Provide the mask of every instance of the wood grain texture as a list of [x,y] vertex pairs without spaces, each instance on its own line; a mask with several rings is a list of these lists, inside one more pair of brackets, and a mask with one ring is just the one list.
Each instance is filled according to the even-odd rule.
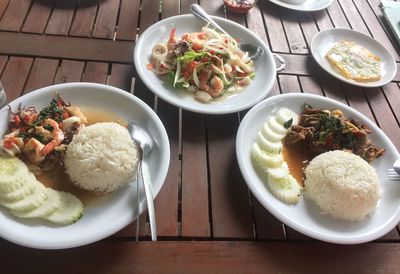
[[29,12],[22,28],[22,32],[41,34],[44,32],[46,26],[50,16],[52,9],[49,7],[53,7],[54,0],[44,0],[42,1],[34,1],[32,6]]
[[305,54],[309,53],[304,37],[297,18],[297,13],[293,11],[281,10],[280,13],[285,31],[286,35],[289,45],[291,53]]
[[[141,273],[263,273],[267,271],[273,273],[397,273],[400,266],[398,258],[400,254],[399,244],[381,243],[345,246],[319,243],[294,243],[289,245],[285,243],[251,242],[156,242],[121,242],[107,241],[79,248],[57,251],[36,250],[18,247],[8,243],[1,243],[0,255],[3,259],[3,269],[12,269],[14,273],[38,272],[43,273],[72,273],[76,272],[87,273],[123,273],[128,272]],[[43,264],[43,258],[46,258],[47,263]],[[18,263],[22,259],[24,264]]]
[[136,38],[137,28],[139,15],[139,11],[140,1],[138,0],[122,0],[121,5],[118,22],[117,32],[116,37],[117,40],[127,40],[134,41]]
[[141,11],[140,16],[141,14],[141,19],[139,25],[139,34],[143,33],[145,29],[147,29],[149,26],[158,21],[159,11],[159,1],[155,0],[148,0],[146,1],[142,1],[141,6]]
[[102,83],[102,84],[106,83],[106,81],[108,73],[108,64],[104,63],[94,62],[87,62],[82,78],[83,83],[84,82],[89,82]]
[[54,59],[49,59],[37,58],[34,62],[24,90],[24,94],[42,87],[52,85],[56,74],[59,63],[59,61]]
[[238,118],[236,114],[230,114],[223,117],[207,117],[208,154],[211,197],[213,236],[216,238],[254,238],[253,224],[248,189],[241,175],[237,164],[235,152],[235,140],[234,136],[238,126]]
[[261,7],[266,26],[267,31],[272,51],[289,53],[290,51],[283,26],[280,16],[280,9],[275,5],[266,1],[260,1],[259,5]]
[[131,89],[132,80],[133,74],[133,68],[131,65],[117,64],[112,64],[110,79],[110,80],[109,84],[116,87],[120,88],[129,92]]
[[193,237],[209,237],[211,233],[209,214],[209,200],[207,154],[206,124],[204,115],[190,113],[183,110],[182,121],[182,222],[182,236]]
[[339,3],[339,1],[334,1],[331,6],[330,5],[327,9],[329,13],[329,15],[335,27],[340,28],[345,28],[349,29],[351,27],[350,26],[344,13]]
[[85,64],[84,62],[67,60],[63,60],[57,72],[54,82],[56,84],[68,82],[79,82],[82,78],[82,76]]
[[10,57],[4,70],[2,76],[1,81],[6,92],[8,102],[10,102],[17,98],[21,95],[28,76],[33,62],[33,58],[14,57]]
[[100,0],[98,11],[95,24],[94,33],[93,37],[98,38],[113,39],[118,15],[119,7],[120,0]]
[[84,2],[79,1],[74,18],[70,31],[70,36],[87,37],[91,37],[96,16],[97,13],[99,0],[87,0]]
[[77,4],[77,0],[72,0],[70,1],[57,1],[55,5],[48,23],[45,33],[48,34],[58,35],[62,35],[66,36],[68,33],[70,28]]
[[[15,31],[19,31],[21,28],[25,17],[29,9],[30,5],[30,1],[22,0],[13,0],[9,2],[9,3],[6,10],[5,10],[0,22],[0,30]],[[1,5],[4,9],[5,5],[5,4]]]

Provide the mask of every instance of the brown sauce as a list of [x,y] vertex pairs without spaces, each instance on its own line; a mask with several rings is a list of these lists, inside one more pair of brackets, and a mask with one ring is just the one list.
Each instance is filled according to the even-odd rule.
[[[54,168],[48,171],[45,171],[41,174],[36,176],[38,181],[42,183],[47,187],[60,191],[68,192],[76,196],[86,205],[91,202],[97,199],[95,198],[104,197],[98,195],[93,192],[87,191],[79,188],[74,185],[67,174],[65,173],[64,168],[61,163]],[[88,125],[94,124],[100,122],[115,122],[123,126],[127,126],[127,123],[119,116],[113,113],[105,111],[100,109],[88,108],[81,108],[81,110],[88,120]]]
[[306,166],[308,162],[312,160],[316,155],[316,153],[312,152],[308,147],[301,144],[291,145],[287,145],[283,144],[282,152],[284,161],[287,162],[290,172],[301,186],[304,186],[304,177],[303,170]]

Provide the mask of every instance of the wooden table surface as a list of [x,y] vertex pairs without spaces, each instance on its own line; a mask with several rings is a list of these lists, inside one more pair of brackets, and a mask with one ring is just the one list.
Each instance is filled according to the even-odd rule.
[[[277,272],[375,272],[389,273],[400,272],[400,240],[398,227],[380,239],[366,244],[347,246],[323,243],[305,236],[283,224],[266,210],[249,191],[240,173],[235,156],[235,135],[244,112],[218,116],[211,116],[193,113],[172,106],[152,94],[138,77],[133,66],[133,49],[138,36],[154,22],[174,15],[188,13],[189,6],[196,0],[0,0],[0,73],[9,101],[38,88],[58,83],[80,81],[94,82],[112,85],[133,93],[154,109],[166,127],[171,145],[171,159],[169,172],[164,185],[155,201],[159,242],[149,242],[149,226],[143,213],[141,217],[140,243],[134,241],[134,224],[99,242],[82,247],[65,250],[36,250],[15,245],[0,239],[0,273],[47,273],[146,272],[150,273],[167,272],[181,273],[204,272],[228,273]],[[281,8],[265,0],[259,0],[258,5],[244,16],[224,11],[222,1],[204,1],[200,3],[208,13],[227,18],[245,26],[267,43],[272,51],[283,56],[288,68],[279,74],[269,96],[292,92],[302,92],[323,95],[344,103],[359,111],[375,122],[400,149],[400,48],[391,35],[379,9],[379,0],[337,0],[326,10],[308,13],[296,12]],[[381,88],[364,89],[342,83],[323,72],[310,55],[310,41],[317,32],[333,27],[352,29],[373,37],[387,48],[397,62],[398,72],[393,81]]]

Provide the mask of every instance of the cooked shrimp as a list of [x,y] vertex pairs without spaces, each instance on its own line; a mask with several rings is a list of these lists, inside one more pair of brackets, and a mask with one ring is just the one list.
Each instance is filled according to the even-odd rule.
[[54,150],[56,146],[60,145],[61,143],[64,139],[64,135],[57,122],[49,118],[44,121],[44,125],[50,125],[53,129],[51,132],[52,136],[52,140],[44,146],[41,152],[42,155],[46,155],[48,154]]
[[224,85],[222,81],[219,77],[215,76],[211,79],[210,84],[209,86],[208,84],[208,80],[211,74],[211,71],[205,71],[203,70],[201,75],[200,76],[200,89],[206,92],[213,97],[217,97],[220,96],[222,91],[224,87]]
[[87,124],[88,122],[86,117],[82,112],[79,107],[73,106],[66,106],[65,108],[70,116],[75,116],[79,117],[82,123]]
[[178,40],[177,41],[176,34],[176,28],[173,28],[170,33],[169,39],[167,43],[167,48],[169,51],[174,49],[174,47]]
[[62,121],[62,127],[64,131],[68,133],[71,132],[75,131],[75,130],[80,128],[80,127],[84,125],[81,122],[80,118],[76,116],[72,116]]
[[24,149],[26,155],[30,161],[37,164],[41,162],[45,159],[45,155],[41,153],[43,152],[42,151],[45,146],[35,138],[30,138],[28,142],[25,144]]

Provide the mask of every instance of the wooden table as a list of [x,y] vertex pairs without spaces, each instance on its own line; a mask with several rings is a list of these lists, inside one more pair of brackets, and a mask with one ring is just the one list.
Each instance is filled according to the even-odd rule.
[[[141,243],[134,242],[134,223],[111,237],[84,247],[55,251],[35,250],[15,245],[0,239],[0,264],[2,273],[46,273],[149,272],[201,273],[304,272],[379,272],[392,273],[400,271],[400,239],[397,227],[384,237],[368,244],[345,246],[323,243],[307,237],[284,225],[263,208],[249,191],[238,169],[234,148],[236,131],[244,112],[220,116],[210,116],[192,113],[174,107],[154,96],[137,76],[133,64],[133,48],[138,36],[149,26],[160,19],[187,12],[192,0],[142,0],[106,0],[0,0],[0,75],[10,101],[37,88],[63,82],[86,81],[112,85],[134,93],[156,111],[167,129],[171,146],[171,163],[166,181],[155,202],[157,215],[159,243],[149,241],[149,226],[144,213],[141,217]],[[246,16],[223,11],[222,1],[201,1],[201,5],[211,14],[226,17],[247,27],[268,43],[272,51],[280,54],[287,61],[287,69],[278,74],[270,96],[291,92],[307,92],[326,96],[349,105],[377,123],[400,149],[400,73],[392,82],[381,88],[363,89],[342,83],[322,72],[310,55],[309,45],[312,38],[318,31],[334,27],[351,28],[373,37],[384,45],[395,58],[400,72],[400,52],[383,19],[378,0],[337,0],[328,9],[310,13],[299,13],[278,7],[265,0],[261,0]]]

